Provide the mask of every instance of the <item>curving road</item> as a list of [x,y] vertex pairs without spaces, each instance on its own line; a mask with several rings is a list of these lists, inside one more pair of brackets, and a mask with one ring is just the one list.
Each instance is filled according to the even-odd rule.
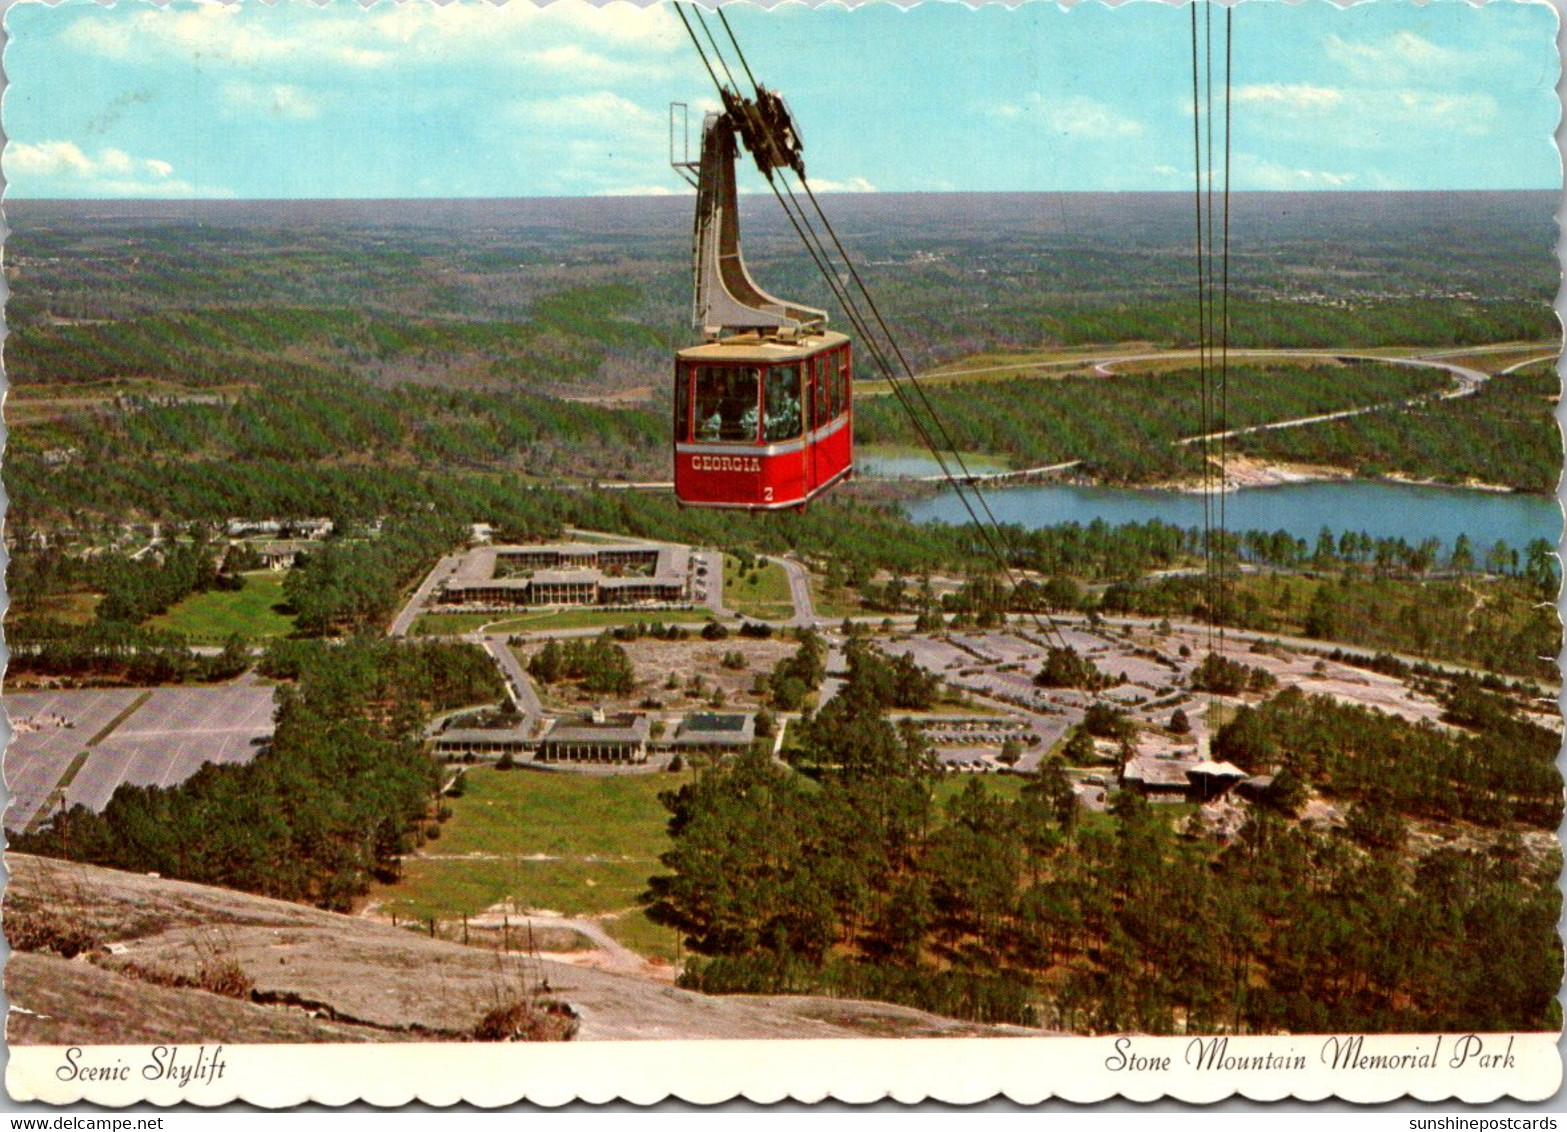
[[414,621],[439,584],[455,572],[462,561],[462,552],[443,556],[429,572],[390,625],[388,632],[391,637],[403,637],[407,635]]
[[[1180,438],[1172,443],[1181,446],[1236,437],[1259,432],[1302,427],[1392,409],[1410,407],[1431,401],[1456,399],[1476,394],[1492,376],[1485,371],[1441,359],[1449,354],[1468,356],[1488,350],[1498,352],[1518,349],[1512,345],[1409,356],[1399,356],[1314,349],[1257,349],[1229,350],[1229,357],[1246,358],[1351,359],[1417,368],[1434,368],[1446,371],[1456,380],[1453,388],[1445,392],[1416,397]],[[1083,358],[1072,365],[1092,365],[1099,376],[1115,376],[1114,366],[1134,362],[1165,360],[1196,360],[1200,355],[1194,350],[1133,352],[1104,358]],[[1084,461],[1076,460],[1041,467],[967,477],[965,483],[999,482],[1074,469]],[[1532,358],[1500,372],[1509,373],[1525,365],[1557,357],[1553,354]],[[919,476],[922,482],[945,482],[946,476]]]
[[794,613],[788,624],[805,627],[814,627],[817,620],[810,591],[810,574],[804,565],[796,560],[784,557],[772,559],[781,565],[787,576],[794,609]]

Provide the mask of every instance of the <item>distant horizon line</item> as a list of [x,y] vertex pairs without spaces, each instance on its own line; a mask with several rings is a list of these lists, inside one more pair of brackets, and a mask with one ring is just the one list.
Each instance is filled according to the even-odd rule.
[[[124,197],[61,197],[4,195],[0,207],[10,204],[164,204],[329,203],[551,201],[638,200],[692,200],[696,193],[674,191],[653,193],[542,194],[503,196],[458,195],[273,197],[261,196]],[[818,196],[853,198],[908,196],[1119,196],[1190,197],[1194,190],[1188,189],[954,189],[932,190],[814,190]],[[1538,188],[1284,188],[1230,189],[1230,196],[1310,195],[1317,196],[1562,194],[1564,186]],[[741,192],[742,197],[767,198],[767,192]]]

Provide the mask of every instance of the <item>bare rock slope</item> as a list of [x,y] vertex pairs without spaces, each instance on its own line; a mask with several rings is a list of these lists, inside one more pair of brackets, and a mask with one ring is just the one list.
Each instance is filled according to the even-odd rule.
[[8,1039],[17,1044],[420,1041],[469,1039],[486,1014],[532,995],[568,1005],[577,1018],[576,1040],[997,1036],[1035,1032],[969,1024],[887,1004],[804,997],[704,996],[654,981],[463,946],[387,925],[218,888],[9,853],[5,916],[16,926],[39,921],[67,925],[85,948],[70,958],[45,949],[13,950],[5,974],[9,1002]]

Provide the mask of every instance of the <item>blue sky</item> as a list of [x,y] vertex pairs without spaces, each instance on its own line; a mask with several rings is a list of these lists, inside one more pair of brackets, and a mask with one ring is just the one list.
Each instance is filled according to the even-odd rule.
[[[525,3],[375,4],[172,4],[163,9],[129,0],[105,7],[69,0],[56,6],[21,2],[7,11],[4,171],[10,197],[399,197],[593,195],[687,191],[667,166],[667,104],[714,105],[707,77],[672,10],[563,0],[541,10]],[[785,93],[802,127],[812,184],[825,191],[1183,190],[1193,184],[1189,10],[1151,3],[966,7],[929,1],[916,7],[726,9],[759,80]],[[1345,9],[1320,1],[1244,0],[1235,18],[1233,182],[1236,189],[1558,189],[1556,10],[1543,3],[1372,2]]]

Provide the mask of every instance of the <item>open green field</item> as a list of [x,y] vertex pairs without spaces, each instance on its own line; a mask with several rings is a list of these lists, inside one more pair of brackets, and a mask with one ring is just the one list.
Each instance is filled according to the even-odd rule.
[[294,616],[278,611],[285,603],[281,572],[257,571],[244,574],[245,587],[237,591],[213,590],[192,595],[148,622],[150,628],[184,634],[192,640],[221,643],[235,633],[248,638],[280,637],[292,633],[294,626]]
[[451,636],[460,635],[477,630],[496,621],[499,615],[491,613],[423,613],[415,619],[410,631],[412,636]]
[[[1000,350],[985,351],[960,358],[927,371],[919,376],[924,385],[959,384],[975,381],[989,381],[1022,377],[1057,377],[1085,366],[1091,359],[1152,349],[1150,343],[1141,342],[1085,347],[1041,347],[1034,349]],[[856,392],[874,396],[891,393],[891,384],[884,380],[856,379]]]
[[[1199,357],[1193,349],[1177,349],[1147,341],[1137,341],[1073,347],[1044,346],[1028,349],[982,351],[938,366],[920,375],[920,382],[928,387],[1034,378],[1060,378],[1066,376],[1098,376],[1092,365],[1098,361],[1147,354],[1163,356],[1114,364],[1114,373],[1155,374],[1193,366]],[[1332,350],[1322,350],[1320,359],[1301,354],[1237,349],[1231,352],[1231,358],[1243,357],[1249,366],[1264,367],[1272,365],[1315,366],[1337,364]],[[1388,357],[1412,356],[1424,352],[1426,348],[1413,346],[1354,348],[1354,354]],[[891,392],[891,386],[883,380],[857,379],[855,392],[876,397]],[[1495,360],[1483,355],[1453,355],[1451,359],[1466,364],[1478,361],[1483,369]],[[1533,355],[1520,353],[1519,358]]]
[[[632,950],[655,959],[674,960],[676,947],[673,933],[646,920],[638,901],[650,877],[663,870],[658,857],[668,849],[667,813],[657,799],[660,792],[677,788],[685,776],[665,774],[595,776],[475,767],[467,772],[468,788],[462,797],[448,800],[453,812],[439,839],[426,843],[420,856],[405,858],[402,880],[372,893],[382,912],[409,919],[457,920],[510,900],[520,909],[550,910],[567,916],[619,914],[604,921],[605,929]],[[1006,774],[978,779],[987,790],[1011,801],[1017,797],[1026,779]],[[958,795],[970,780],[966,775],[938,778],[934,787],[938,804]]]
[[[1166,482],[1191,475],[1191,458],[1178,441],[1202,432],[1201,372],[1192,356],[1177,352],[1170,360],[1158,359],[1159,374],[1127,371],[1128,362],[1112,376],[1066,376],[1045,382],[1018,378],[935,387],[929,391],[930,408],[944,423],[944,435],[959,451],[983,451],[1028,468],[1084,459],[1102,482],[1124,484]],[[1371,362],[1339,363],[1335,357],[1257,358],[1237,353],[1230,369],[1226,422],[1236,429],[1359,408],[1406,402],[1448,390],[1453,382],[1447,371]],[[856,413],[856,435],[862,446],[917,443],[917,431],[897,406],[884,399],[869,399]]]
[[998,775],[947,774],[937,778],[934,784],[934,798],[938,806],[944,805],[964,792],[971,781],[977,781],[993,796],[1006,801],[1015,801],[1020,797],[1022,789],[1028,780],[1025,776],[1008,774]]
[[676,930],[654,924],[641,909],[604,919],[601,924],[610,936],[629,949],[649,959],[659,960],[672,964],[680,958],[679,934]]
[[739,560],[729,555],[724,555],[723,605],[727,608],[746,616],[763,620],[786,620],[794,615],[794,610],[787,574],[782,565],[772,560],[746,574],[741,574]]
[[509,899],[520,909],[550,910],[567,915],[592,915],[636,909],[649,877],[660,871],[659,855],[667,850],[667,813],[658,801],[658,793],[678,786],[679,776],[664,774],[596,776],[479,767],[467,771],[467,793],[449,801],[453,814],[439,839],[426,844],[420,856],[406,859],[402,881],[374,893],[384,911],[411,918],[449,919],[475,914]]
[[684,624],[699,625],[713,619],[711,613],[704,609],[619,611],[581,609],[556,611],[513,618],[498,622],[492,627],[498,632],[519,632],[590,628],[609,628],[640,623]]
[[[856,444],[855,457],[858,464],[892,465],[892,471],[875,473],[892,476],[907,475],[939,474],[939,468],[926,445],[920,444],[892,443]],[[973,474],[988,474],[1011,470],[1012,466],[1005,458],[981,451],[967,450],[955,454],[962,459],[962,466]],[[898,465],[908,465],[911,460],[920,465],[930,465],[928,471],[923,468],[904,470]],[[952,454],[944,451],[943,456],[953,468],[958,468]]]
[[1439,356],[1444,360],[1480,369],[1494,374],[1514,365],[1550,353],[1559,353],[1561,342],[1542,340],[1531,343],[1501,343],[1467,352],[1442,352]]

